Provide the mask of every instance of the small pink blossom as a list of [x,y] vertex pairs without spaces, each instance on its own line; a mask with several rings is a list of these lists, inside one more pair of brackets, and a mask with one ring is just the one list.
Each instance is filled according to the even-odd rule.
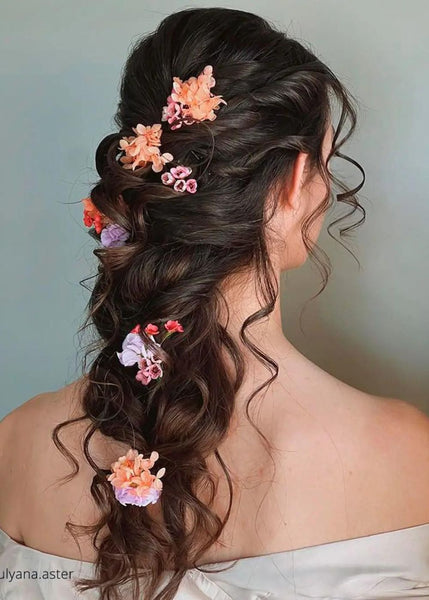
[[138,381],[143,385],[147,385],[151,380],[152,379],[148,373],[146,372],[148,371],[143,371],[139,370],[134,378]]
[[143,385],[147,385],[152,379],[156,379],[163,376],[163,372],[159,362],[152,362],[147,359],[142,359],[139,364],[140,368],[136,375],[136,379],[142,383]]
[[193,194],[194,193],[197,191],[197,181],[194,179],[188,179],[186,182],[186,189],[188,192]]
[[[171,125],[171,129],[176,129],[180,128],[182,124],[180,120],[181,108],[180,104],[176,103],[172,101],[171,94],[167,99],[167,106],[164,106],[162,110],[162,121],[167,121]],[[178,122],[175,124],[176,120]]]
[[178,179],[173,186],[175,191],[181,192],[185,192],[186,190],[186,181],[182,179]]
[[162,173],[161,180],[164,185],[172,185],[175,181],[175,179],[173,175],[169,172]]
[[173,167],[170,169],[170,173],[172,174],[174,178],[179,179],[183,179],[189,175],[191,174],[192,170],[191,168],[181,165],[176,166],[178,167]]
[[152,363],[148,368],[148,373],[152,379],[156,379],[162,376],[163,372],[161,367],[156,363]]

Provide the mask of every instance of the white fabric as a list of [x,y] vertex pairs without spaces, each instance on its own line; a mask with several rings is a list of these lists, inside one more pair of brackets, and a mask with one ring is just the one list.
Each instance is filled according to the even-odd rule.
[[[174,600],[287,600],[298,599],[363,600],[397,598],[410,600],[418,598],[429,598],[429,523],[394,531],[261,556],[240,559],[237,563],[224,562],[204,567],[204,569],[234,567],[222,573],[202,573],[195,569],[190,569],[182,581]],[[92,577],[94,564],[51,555],[25,546],[16,542],[0,529],[0,600],[98,600],[99,594],[95,590],[79,593],[73,588],[73,580],[81,576]],[[73,571],[71,579],[43,579],[48,571]],[[172,572],[166,571],[158,591],[164,586]],[[18,577],[24,570],[28,572],[25,579]]]

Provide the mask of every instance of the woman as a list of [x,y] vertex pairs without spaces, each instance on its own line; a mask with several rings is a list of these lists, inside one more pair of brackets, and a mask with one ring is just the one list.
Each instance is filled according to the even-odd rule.
[[[89,305],[87,324],[94,322],[100,342],[81,379],[61,389],[36,396],[8,415],[1,424],[1,559],[4,572],[0,592],[5,598],[115,598],[120,589],[128,599],[233,599],[326,597],[367,598],[429,596],[429,423],[422,411],[399,399],[374,396],[347,385],[313,364],[290,343],[282,331],[279,298],[280,273],[318,257],[315,247],[336,181],[329,164],[355,128],[355,110],[350,96],[329,68],[308,50],[251,13],[221,8],[183,10],[164,19],[156,31],[138,42],[126,62],[116,120],[118,131],[104,138],[97,149],[96,164],[100,179],[84,202],[84,221],[100,247],[94,251],[100,262]],[[365,213],[351,189],[336,198]],[[78,577],[86,578],[87,587],[74,596],[73,585]],[[336,129],[332,118],[334,99],[340,106],[340,119]],[[17,571],[35,571],[37,579],[17,578]],[[68,574],[45,580],[40,571]],[[347,119],[351,126],[341,139]]]

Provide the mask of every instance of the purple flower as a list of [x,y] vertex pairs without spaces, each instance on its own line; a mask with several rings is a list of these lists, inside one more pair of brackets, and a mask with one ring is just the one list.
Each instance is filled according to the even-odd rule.
[[138,333],[129,333],[124,340],[122,346],[122,352],[117,354],[119,361],[125,366],[131,366],[137,363],[141,360],[142,351],[144,350],[144,345],[142,339]]
[[129,238],[129,232],[117,224],[108,224],[101,232],[101,242],[104,247],[118,247],[124,245],[125,241]]
[[186,181],[182,179],[178,179],[173,186],[175,191],[181,192],[185,192],[186,190]]
[[161,179],[162,183],[165,185],[171,185],[174,183],[175,179],[171,173],[170,172],[166,172],[162,174]]
[[153,488],[148,489],[144,497],[137,496],[136,494],[131,492],[129,488],[119,488],[115,487],[115,496],[118,501],[124,506],[128,504],[139,506],[145,506],[151,503],[153,504],[156,503],[159,498],[161,491]]
[[[161,366],[162,360],[159,356],[159,352],[150,350],[146,346],[139,333],[135,331],[131,331],[125,338],[122,344],[122,352],[116,352],[119,360],[124,366],[132,366],[137,363],[139,369],[135,377],[139,381],[145,386],[152,380],[162,376],[163,372]],[[162,346],[154,339],[153,335],[149,335],[153,343],[159,348]]]
[[189,175],[191,174],[192,170],[191,168],[181,165],[176,166],[178,167],[173,167],[170,169],[170,173],[177,179],[183,179]]
[[188,179],[186,182],[186,188],[189,193],[195,193],[197,190],[197,183],[195,179]]

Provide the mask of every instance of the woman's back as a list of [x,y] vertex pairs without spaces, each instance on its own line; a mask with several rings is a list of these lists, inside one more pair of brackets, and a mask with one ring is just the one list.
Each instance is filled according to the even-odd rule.
[[[234,499],[231,516],[220,539],[221,544],[214,544],[197,563],[204,564],[279,552],[396,530],[429,522],[429,417],[410,404],[398,400],[376,397],[357,390],[331,376],[294,350],[280,366],[279,376],[254,415],[256,422],[273,447],[275,472],[254,431],[240,413],[240,397],[236,398],[238,411],[230,432],[219,450],[230,470],[234,486]],[[60,439],[79,460],[78,476],[62,486],[56,485],[56,480],[70,471],[70,466],[51,441],[51,430],[58,423],[79,414],[80,389],[78,381],[57,391],[37,396],[14,411],[1,423],[1,447],[0,476],[3,488],[0,503],[0,526],[14,539],[36,549],[56,555],[93,562],[96,558],[89,538],[80,538],[82,556],[65,528],[66,520],[89,525],[100,516],[89,491],[94,471],[84,460],[80,445],[86,422],[71,426],[62,432]],[[123,449],[114,441],[98,434],[91,448],[93,456],[103,468],[108,468]],[[207,461],[219,482],[214,508],[223,517],[227,508],[229,496],[226,481],[215,460]],[[257,370],[250,385],[258,384]],[[247,397],[246,384],[239,396]]]

